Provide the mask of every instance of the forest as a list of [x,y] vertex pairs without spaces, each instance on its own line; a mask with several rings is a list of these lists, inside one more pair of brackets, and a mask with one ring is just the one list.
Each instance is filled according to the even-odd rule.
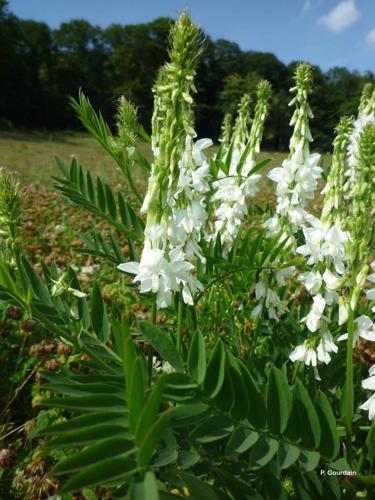
[[[68,104],[69,96],[77,97],[80,87],[108,121],[112,124],[117,100],[122,94],[137,107],[141,122],[148,130],[152,112],[152,86],[158,69],[168,58],[168,34],[173,19],[159,18],[149,23],[134,25],[113,24],[105,28],[92,25],[84,19],[78,19],[62,24],[55,30],[42,22],[20,19],[11,13],[6,0],[0,0],[0,129],[59,130],[78,128],[77,121]],[[264,141],[265,149],[287,150],[289,129],[285,126],[288,110],[289,90],[297,62],[285,65],[272,53],[244,51],[234,42],[222,39],[213,40],[205,33],[205,51],[197,69],[196,127],[199,135],[217,140],[220,133],[220,124],[225,113],[234,113],[240,97],[247,91],[253,98],[252,103],[254,107],[256,86],[262,77],[272,84],[273,96]],[[375,76],[371,68],[364,74],[337,66],[325,72],[313,65],[314,94],[310,102],[315,116],[312,128],[316,149],[327,152],[332,142],[334,128],[341,115],[355,115],[364,83],[375,81]]]

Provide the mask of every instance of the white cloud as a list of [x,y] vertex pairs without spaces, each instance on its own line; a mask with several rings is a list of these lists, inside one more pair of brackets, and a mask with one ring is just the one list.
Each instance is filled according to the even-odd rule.
[[373,29],[369,31],[366,37],[366,42],[367,40],[368,45],[375,46],[375,26]]
[[324,25],[334,33],[338,33],[342,31],[349,26],[358,20],[361,15],[360,11],[357,8],[354,0],[343,0],[332,10],[326,15],[321,17],[319,20],[319,23]]

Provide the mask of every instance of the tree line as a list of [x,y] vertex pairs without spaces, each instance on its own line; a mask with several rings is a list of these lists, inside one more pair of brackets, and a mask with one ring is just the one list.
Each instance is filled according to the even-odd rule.
[[[148,130],[152,113],[152,87],[158,68],[167,60],[168,34],[172,20],[168,18],[159,18],[149,23],[134,25],[113,24],[105,28],[94,26],[85,20],[73,20],[63,24],[53,31],[46,23],[20,19],[9,11],[6,0],[0,0],[0,128],[11,127],[30,129],[70,129],[80,127],[68,103],[68,96],[77,96],[80,87],[108,121],[113,117],[118,97],[125,94],[138,108],[141,122]],[[196,85],[197,89],[196,126],[199,135],[218,139],[223,113],[234,112],[242,94],[247,91],[253,97],[258,80],[265,77],[272,84],[273,94],[270,116],[266,125],[265,147],[280,150],[287,149],[290,130],[288,125],[291,113],[288,107],[289,93],[296,62],[285,65],[274,54],[254,51],[243,51],[236,43],[222,39],[213,40],[206,35],[204,52],[199,66]],[[338,66],[324,73],[318,66],[314,66],[314,93],[310,101],[315,117],[312,124],[312,132],[317,150],[328,150],[332,141],[334,128],[341,115],[355,115],[364,82],[375,82],[375,75],[371,70],[363,74]]]

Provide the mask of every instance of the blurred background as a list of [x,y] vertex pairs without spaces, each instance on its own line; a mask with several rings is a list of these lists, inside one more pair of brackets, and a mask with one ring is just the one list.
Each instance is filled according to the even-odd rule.
[[152,86],[157,70],[167,60],[168,32],[172,21],[185,6],[206,35],[206,47],[197,75],[196,117],[198,134],[218,139],[223,112],[235,112],[237,101],[245,91],[253,95],[258,79],[263,78],[270,80],[274,92],[272,108],[266,129],[264,148],[281,151],[287,150],[290,131],[289,88],[296,63],[303,60],[313,64],[315,89],[311,102],[315,117],[312,127],[316,150],[328,151],[333,138],[333,130],[341,114],[355,114],[363,83],[375,80],[375,0],[322,0],[212,1],[146,0],[140,1],[108,0],[66,0],[59,2],[44,0],[0,0],[0,130],[38,130],[50,131],[79,129],[79,124],[68,104],[68,96],[77,96],[80,87],[110,123],[118,97],[123,94],[133,101],[138,108],[141,121],[148,131],[152,112]]

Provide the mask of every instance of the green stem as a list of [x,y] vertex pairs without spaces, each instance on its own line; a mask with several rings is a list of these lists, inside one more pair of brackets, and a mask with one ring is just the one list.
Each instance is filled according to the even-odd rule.
[[346,396],[345,400],[346,418],[347,450],[347,460],[350,466],[352,466],[352,431],[353,409],[353,347],[354,325],[354,313],[349,302],[348,307],[349,308],[348,315],[348,335],[346,369]]
[[181,352],[182,336],[182,329],[183,309],[183,302],[182,293],[179,294],[178,304],[178,308],[177,327],[177,348],[178,352]]
[[[151,385],[152,379],[153,359],[153,350],[151,345],[149,345],[148,350],[148,383],[150,387]],[[157,315],[156,301],[153,302],[152,313],[152,323],[155,324],[156,322],[156,313]]]

